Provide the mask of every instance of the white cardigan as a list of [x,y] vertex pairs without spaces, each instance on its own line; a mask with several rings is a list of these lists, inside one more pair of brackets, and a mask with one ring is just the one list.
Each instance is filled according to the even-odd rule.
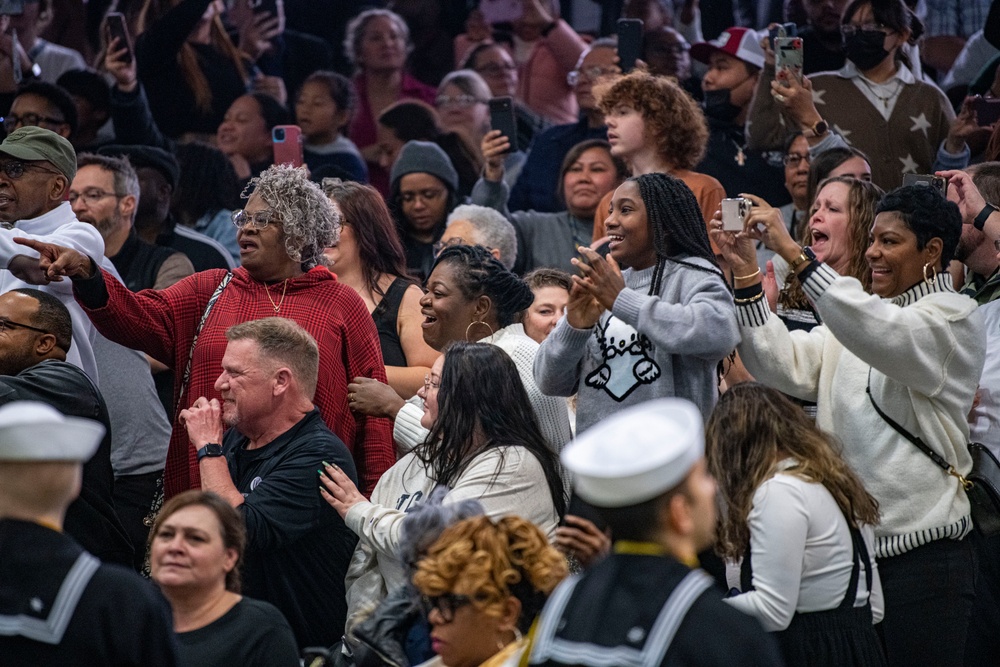
[[895,431],[876,413],[865,390],[871,370],[871,393],[881,409],[964,473],[971,469],[971,458],[967,448],[969,429],[967,419],[985,359],[985,328],[974,301],[953,291],[948,274],[939,275],[931,285],[922,282],[889,301],[866,293],[856,279],[841,276],[822,264],[802,284],[825,323],[809,332],[789,332],[779,318],[769,312],[764,298],[736,308],[743,339],[738,352],[751,374],[763,383],[798,398],[817,402],[817,425],[843,442],[845,458],[880,504],[881,522],[875,529],[878,557],[895,556],[938,538],[962,538],[971,528],[969,501],[956,479],[938,468],[928,457]]

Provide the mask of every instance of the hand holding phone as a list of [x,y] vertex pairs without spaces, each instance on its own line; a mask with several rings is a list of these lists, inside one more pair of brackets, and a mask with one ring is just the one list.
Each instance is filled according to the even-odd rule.
[[748,199],[739,197],[737,198],[726,198],[721,201],[722,227],[723,231],[739,232],[743,232],[745,223],[753,203]]
[[947,197],[947,187],[948,181],[943,177],[927,174],[904,174],[903,179],[903,186],[910,186],[914,185],[930,187],[938,191],[943,196]]
[[517,126],[513,98],[508,96],[491,98],[488,103],[490,114],[490,124],[492,130],[500,130],[503,136],[507,138],[510,145],[509,152],[514,152],[518,151]]
[[641,54],[643,39],[643,21],[639,19],[619,19],[617,23],[617,54],[619,58],[619,66],[622,72],[628,74],[634,67]]
[[[106,19],[107,40],[109,51],[114,43],[115,50],[125,49],[125,54],[119,59],[126,64],[131,64],[133,60],[132,45],[124,15],[118,12],[112,12],[107,14]],[[115,45],[116,38],[118,40]]]
[[[803,43],[801,38],[795,37],[780,37],[775,40],[775,65],[777,71],[786,71],[801,84],[802,80],[803,58]],[[790,87],[790,83],[787,79],[781,83],[786,87]]]
[[971,101],[970,104],[976,113],[976,122],[981,127],[985,127],[990,126],[1000,121],[1000,98],[985,98],[981,96],[974,96]]

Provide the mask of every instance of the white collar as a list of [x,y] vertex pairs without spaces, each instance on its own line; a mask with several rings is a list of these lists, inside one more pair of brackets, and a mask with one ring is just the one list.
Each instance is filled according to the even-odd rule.
[[43,234],[51,232],[60,227],[68,223],[78,221],[69,203],[64,201],[54,209],[35,218],[19,220],[14,223],[15,228],[22,229],[33,234]]
[[861,78],[875,86],[888,84],[897,79],[908,85],[916,82],[916,78],[908,67],[902,63],[897,61],[897,70],[893,77],[880,85],[871,81],[864,76],[850,60],[846,60],[845,64],[838,72],[838,76],[849,79]]

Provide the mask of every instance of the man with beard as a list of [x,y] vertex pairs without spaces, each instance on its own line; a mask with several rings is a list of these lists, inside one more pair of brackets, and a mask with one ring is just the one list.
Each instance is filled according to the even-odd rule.
[[818,72],[839,70],[845,63],[846,58],[843,47],[843,40],[840,29],[842,13],[847,4],[847,0],[803,0],[802,4],[807,17],[807,25],[798,31],[803,40],[803,73],[807,75]]
[[94,225],[105,240],[105,255],[114,265],[126,286],[133,291],[145,289],[163,289],[194,272],[194,267],[185,254],[142,241],[135,232],[133,226],[140,196],[139,179],[127,159],[83,153],[78,159],[78,169],[70,189],[68,199],[78,220]]
[[714,41],[697,43],[691,47],[690,57],[710,66],[702,81],[704,96],[704,109],[709,125],[709,139],[705,157],[694,170],[717,178],[730,198],[742,193],[756,194],[775,207],[785,205],[791,199],[784,187],[782,152],[753,150],[748,147],[744,127],[756,84],[764,63],[764,54],[755,32],[745,28],[733,27],[723,32]]
[[242,572],[244,594],[275,604],[290,623],[299,646],[330,646],[341,637],[346,619],[345,577],[357,538],[320,494],[317,473],[332,463],[357,483],[357,473],[351,456],[343,442],[327,428],[313,402],[319,366],[319,349],[313,337],[295,322],[277,316],[236,324],[225,332],[228,342],[215,388],[221,393],[222,401],[200,397],[178,417],[187,430],[191,448],[197,452],[203,490],[218,494],[242,514],[247,528],[247,544]]
[[107,407],[98,389],[82,370],[65,360],[74,342],[69,311],[56,297],[36,289],[22,288],[0,294],[0,388],[0,405],[27,400],[47,403],[66,415],[96,420],[103,425],[105,434],[96,452],[83,467],[81,495],[68,506],[64,530],[89,552],[104,561],[132,566],[133,551],[117,515],[113,498],[114,480],[110,458],[111,436]]

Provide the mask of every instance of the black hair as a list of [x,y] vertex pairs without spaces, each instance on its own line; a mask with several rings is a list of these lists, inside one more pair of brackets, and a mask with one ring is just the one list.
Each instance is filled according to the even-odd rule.
[[[296,96],[296,102],[302,92],[302,88],[309,83],[317,83],[324,86],[335,105],[338,112],[343,111],[349,112],[348,119],[356,107],[357,99],[352,82],[346,77],[340,73],[328,70],[318,70],[309,75],[303,82]],[[343,127],[337,129],[343,130]]]
[[[651,229],[657,262],[649,290],[650,296],[659,294],[666,261],[684,265],[697,270],[716,274],[725,281],[710,244],[704,218],[696,198],[688,186],[678,179],[662,173],[652,173],[629,178],[637,184],[641,198],[646,208],[647,221]],[[684,257],[697,257],[705,260],[716,268],[710,269],[685,261]]]
[[56,346],[65,352],[70,350],[72,343],[72,319],[67,307],[57,298],[46,292],[32,288],[18,288],[11,291],[33,298],[38,304],[38,309],[32,318],[31,325],[49,332],[56,337]]
[[74,134],[78,128],[78,116],[76,106],[68,92],[59,86],[51,83],[40,81],[34,81],[25,84],[18,88],[15,99],[19,96],[29,94],[44,98],[49,103],[58,109],[65,122],[70,128],[70,135]]
[[659,530],[659,521],[658,516],[663,500],[663,495],[659,495],[651,499],[633,505],[611,508],[602,507],[594,509],[607,523],[614,540],[624,540],[644,542],[655,541]]
[[255,92],[248,94],[257,101],[268,132],[278,125],[292,124],[293,120],[291,112],[271,95]]
[[994,161],[989,162],[982,162],[971,166],[966,170],[972,178],[974,183],[986,201],[1000,201],[1000,162]]
[[96,110],[100,110],[110,114],[111,108],[111,89],[104,77],[96,71],[89,69],[74,69],[66,71],[57,79],[56,84],[71,95],[75,95],[86,99]]
[[[897,32],[911,31],[908,43],[915,45],[924,32],[924,26],[922,22],[903,0],[852,0],[845,8],[842,15],[842,24],[847,25],[856,13],[863,7],[867,5],[871,7],[875,22]],[[911,63],[909,58],[900,47],[896,52],[895,59],[901,62],[909,68]]]
[[[438,415],[424,444],[415,453],[428,468],[438,484],[452,486],[476,456],[492,448],[523,447],[535,457],[543,468],[555,508],[560,516],[564,515],[566,503],[555,454],[546,443],[516,366],[508,354],[492,344],[456,342],[446,348],[442,373],[437,396]],[[498,476],[504,455],[501,450],[501,461],[496,472]]]
[[611,161],[619,182],[629,177],[630,171],[624,160],[612,153],[610,143],[602,139],[587,139],[576,144],[567,151],[561,164],[557,184],[557,199],[565,205],[565,198],[564,183],[565,177],[576,161],[587,151],[594,148],[603,149]]
[[899,215],[916,237],[918,250],[922,250],[932,238],[940,238],[942,242],[941,267],[946,268],[953,257],[962,231],[962,217],[957,205],[949,201],[934,188],[922,185],[911,185],[898,188],[885,195],[876,210],[876,215],[885,212],[892,212]]
[[533,292],[524,280],[509,270],[487,250],[481,246],[456,245],[445,248],[437,258],[432,269],[442,264],[454,265],[457,270],[455,275],[460,291],[468,301],[484,295],[490,298],[499,325],[504,328],[514,322],[516,316],[531,305],[534,299]]
[[783,144],[783,151],[786,155],[790,151],[792,146],[796,140],[800,137],[804,136],[804,132],[797,130],[792,132],[787,135]]
[[180,175],[172,196],[171,211],[183,225],[191,227],[206,214],[213,215],[223,210],[239,207],[241,187],[238,177],[229,159],[217,148],[206,143],[195,141],[177,145],[174,152],[180,167]]
[[415,140],[432,141],[441,134],[437,113],[431,105],[415,100],[403,100],[392,105],[384,110],[378,117],[378,123],[393,131],[397,138],[404,143]]
[[870,166],[872,162],[865,153],[857,148],[845,146],[839,146],[825,150],[811,158],[808,179],[808,192],[809,204],[811,208],[819,188],[819,184],[828,178],[833,170],[852,158],[858,157],[862,159]]

